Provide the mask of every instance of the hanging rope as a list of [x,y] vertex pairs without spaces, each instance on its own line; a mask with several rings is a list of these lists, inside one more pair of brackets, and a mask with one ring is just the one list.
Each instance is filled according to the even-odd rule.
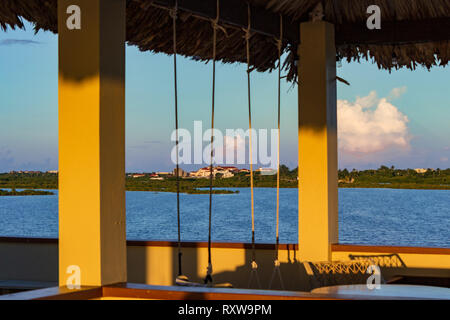
[[281,111],[281,59],[283,39],[283,18],[280,13],[280,37],[276,40],[278,51],[278,61],[279,59],[278,68],[278,135],[277,158],[277,193],[276,216],[276,240],[275,251],[274,268],[272,276],[269,285],[269,290],[272,286],[272,284],[276,274],[278,274],[280,282],[281,288],[284,289],[280,268],[279,255],[279,208],[280,174],[280,133]]
[[[213,149],[211,149],[210,183],[210,195],[209,218],[208,251],[208,261],[207,274],[203,283],[197,283],[189,281],[188,277],[182,274],[182,261],[181,238],[180,200],[179,158],[179,144],[178,121],[178,97],[177,74],[177,61],[176,57],[177,53],[177,27],[178,1],[176,0],[174,8],[170,9],[169,13],[173,21],[173,39],[174,71],[174,86],[175,108],[176,147],[176,179],[177,201],[177,214],[178,236],[178,275],[175,282],[176,284],[182,286],[199,287],[212,286],[211,238],[212,202],[212,185]],[[212,123],[211,148],[212,146],[213,140],[215,97],[215,67],[216,57],[217,29],[222,30],[227,37],[226,29],[218,25],[219,17],[219,0],[217,0],[217,18],[212,23],[214,32],[213,61],[213,73],[212,106]],[[228,283],[221,283],[214,286],[228,288],[232,287],[232,284]]]
[[254,209],[254,194],[253,171],[253,166],[252,133],[251,106],[251,81],[250,54],[250,49],[251,27],[251,14],[250,5],[248,2],[248,25],[247,29],[243,29],[245,33],[246,48],[247,64],[247,73],[248,95],[249,124],[249,146],[250,178],[251,200],[251,208],[252,230],[252,257],[251,266],[252,270],[250,275],[248,287],[249,288],[254,277],[259,288],[261,287],[257,271],[258,266],[256,262],[255,236]]
[[177,215],[178,237],[178,276],[182,276],[182,262],[181,239],[181,232],[180,209],[180,197],[179,174],[179,144],[178,121],[178,98],[177,75],[177,32],[176,25],[178,10],[178,1],[176,0],[174,8],[170,10],[170,15],[173,21],[173,56],[174,78],[174,94],[175,116],[176,142],[176,180],[177,202]]
[[209,221],[208,244],[208,262],[207,273],[204,282],[205,284],[212,283],[212,268],[211,245],[211,240],[212,218],[212,199],[213,177],[213,156],[214,152],[213,148],[214,134],[214,123],[215,101],[215,90],[216,68],[216,58],[217,36],[217,30],[219,27],[218,23],[220,15],[220,5],[219,0],[217,0],[217,12],[216,19],[212,21],[213,35],[213,57],[212,61],[213,65],[212,94],[212,107],[211,130],[211,142],[210,165],[210,175],[209,180],[210,184],[209,201]]

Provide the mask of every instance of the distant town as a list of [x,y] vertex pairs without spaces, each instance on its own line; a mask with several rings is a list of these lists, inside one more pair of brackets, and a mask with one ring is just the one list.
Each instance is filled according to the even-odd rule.
[[[358,170],[354,169],[350,170],[344,169],[338,171],[338,185],[342,188],[384,188],[407,189],[435,189],[450,190],[450,169],[428,168],[398,169],[393,166],[389,167],[383,165],[379,169]],[[58,189],[58,171],[11,171],[7,173],[0,173],[0,188],[35,189]],[[133,191],[152,191],[173,192],[177,190],[177,171],[174,169],[168,172],[134,172],[126,173],[126,190]],[[212,172],[214,180],[213,185],[216,193],[236,193],[229,188],[245,188],[250,186],[250,169],[230,166],[214,166]],[[208,166],[189,172],[179,168],[179,189],[185,193],[207,193],[209,185],[210,167]],[[254,171],[254,187],[276,187],[276,170],[269,168],[259,168]],[[298,168],[290,169],[284,165],[280,165],[280,188],[299,188]],[[227,188],[222,190],[217,188]]]
[[[251,170],[244,168],[240,169],[233,166],[215,166],[212,173],[214,178],[230,178],[240,174],[249,174]],[[151,180],[163,180],[166,178],[176,177],[177,168],[169,172],[153,172],[145,173],[147,172],[135,173],[126,173],[127,178],[142,178],[147,177]],[[194,171],[187,172],[181,168],[179,170],[179,177],[184,178],[209,178],[210,174],[210,167],[208,166]],[[25,171],[22,170],[18,171],[10,171],[9,174],[26,174],[30,175],[49,174],[58,174],[58,170],[42,171]],[[338,181],[349,183],[353,178],[351,173],[362,172],[355,169],[348,171],[348,169],[339,170],[339,175],[344,177]],[[419,174],[424,174],[442,171],[441,169],[425,168],[415,168],[413,169],[403,169],[406,170],[413,171]],[[268,168],[261,168],[261,167],[253,171],[262,175],[274,175],[278,172],[276,169]],[[367,171],[378,171],[388,167],[382,166],[376,170],[364,170]],[[398,171],[402,169],[395,169],[392,167],[389,169]],[[281,166],[287,168],[287,167],[283,165]],[[344,179],[347,177],[351,179]]]
[[[251,170],[247,169],[240,169],[236,167],[230,166],[214,166],[212,172],[213,178],[231,178],[239,174],[249,174]],[[175,169],[171,172],[163,172],[141,173],[128,173],[127,177],[137,178],[148,177],[152,180],[162,180],[168,177],[176,177],[177,170]],[[209,166],[195,171],[188,172],[180,168],[179,171],[179,177],[186,178],[209,178],[211,170]],[[259,168],[253,171],[265,175],[269,175],[276,174],[276,170],[269,168]]]
[[[245,168],[241,169],[233,166],[215,166],[212,173],[213,177],[218,178],[230,178],[236,175],[241,174],[249,174],[250,170]],[[177,168],[170,172],[130,173],[125,174],[129,178],[142,178],[146,177],[152,180],[164,180],[165,178],[169,178],[176,177]],[[196,171],[188,172],[180,168],[179,171],[179,177],[184,178],[210,178],[210,166],[201,168]],[[27,174],[31,175],[42,174],[46,173],[49,174],[58,174],[58,170],[53,170],[49,171],[10,171],[9,174]],[[277,170],[270,168],[259,168],[253,171],[262,175],[272,175],[276,174]]]

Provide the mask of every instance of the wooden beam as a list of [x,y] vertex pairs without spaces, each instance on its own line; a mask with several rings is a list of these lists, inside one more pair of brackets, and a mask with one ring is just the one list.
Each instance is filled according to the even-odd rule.
[[379,45],[413,43],[420,43],[450,40],[450,19],[426,19],[428,20],[411,21],[381,22],[381,29],[377,30],[369,30],[365,24],[347,24],[335,25],[336,45],[343,45],[347,44],[352,45],[356,44],[373,45]]
[[[252,32],[263,35],[278,38],[280,33],[280,15],[267,10],[263,7],[257,7],[250,4],[251,20],[251,28]],[[248,28],[248,6],[246,1],[238,0],[220,0],[220,24],[225,24],[240,28]],[[197,17],[207,19],[215,19],[217,14],[216,11],[216,0],[178,0],[178,6],[179,10],[190,13]],[[299,29],[298,31],[299,22],[294,22],[287,17],[283,17],[284,38],[291,42],[297,42],[299,35]],[[175,0],[154,0],[153,3],[157,6],[170,9],[174,7]]]
[[[380,30],[369,30],[364,23],[335,24],[336,45],[367,45],[372,44],[376,45],[418,43],[450,40],[450,19],[441,18],[413,21],[398,21],[394,22],[382,21]],[[280,15],[261,7],[251,6],[251,24],[253,33],[279,38],[279,23]],[[241,28],[246,28],[248,24],[247,5],[245,1],[239,0],[221,0],[220,5],[220,24],[226,24]],[[187,12],[197,17],[207,19],[214,19],[216,15],[216,0],[178,0],[178,9]],[[300,39],[299,28],[300,21],[293,21],[289,16],[283,16],[284,32],[284,37],[290,44],[298,44]],[[175,0],[154,0],[153,4],[159,7],[170,9],[174,6]]]
[[[342,244],[336,243],[331,245],[331,250],[334,252],[358,252],[381,253],[397,253],[420,254],[450,255],[450,248],[437,247],[383,246],[349,244]],[[58,239],[52,238],[37,238],[15,237],[0,237],[0,244],[7,243],[47,244],[58,244]],[[144,246],[149,247],[156,247],[160,246],[165,247],[177,247],[177,242],[173,241],[136,240],[127,240],[127,246],[136,246],[140,247]],[[212,248],[245,249],[253,248],[251,243],[250,243],[212,242]],[[206,248],[209,244],[206,242],[182,242],[182,247],[189,248]],[[259,250],[273,250],[276,244],[262,243],[256,243],[255,248]],[[280,244],[279,249],[282,250],[298,250],[298,244]]]

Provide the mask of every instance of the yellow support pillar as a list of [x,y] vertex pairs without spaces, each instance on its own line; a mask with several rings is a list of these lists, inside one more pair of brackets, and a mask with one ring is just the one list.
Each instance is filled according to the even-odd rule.
[[125,0],[58,0],[59,67],[59,286],[102,285],[126,281],[125,180],[125,51],[126,13]]
[[300,27],[301,43],[299,47],[298,81],[299,101],[298,162],[299,186],[299,259],[310,261],[324,261],[331,260],[331,251],[330,244],[338,241],[338,214],[337,155],[336,59],[334,30],[334,26],[327,22],[320,21],[301,23]]

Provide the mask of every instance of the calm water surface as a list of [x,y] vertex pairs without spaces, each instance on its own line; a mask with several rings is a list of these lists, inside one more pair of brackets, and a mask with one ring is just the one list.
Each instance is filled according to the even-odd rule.
[[[339,189],[339,238],[341,243],[378,245],[450,247],[450,190],[409,190],[387,189]],[[46,196],[0,197],[0,236],[39,237],[49,237],[56,238],[58,234],[58,198],[55,190],[56,196]],[[127,238],[144,240],[174,240],[177,236],[176,211],[176,194],[160,192],[127,192]],[[239,194],[213,195],[213,241],[251,242],[251,232],[250,189],[246,188],[232,189],[239,190]],[[187,241],[207,241],[209,195],[191,195],[181,194],[182,240]],[[266,188],[255,188],[255,230],[257,242],[275,242],[275,228],[276,189]],[[297,189],[280,189],[280,242],[297,242]]]

